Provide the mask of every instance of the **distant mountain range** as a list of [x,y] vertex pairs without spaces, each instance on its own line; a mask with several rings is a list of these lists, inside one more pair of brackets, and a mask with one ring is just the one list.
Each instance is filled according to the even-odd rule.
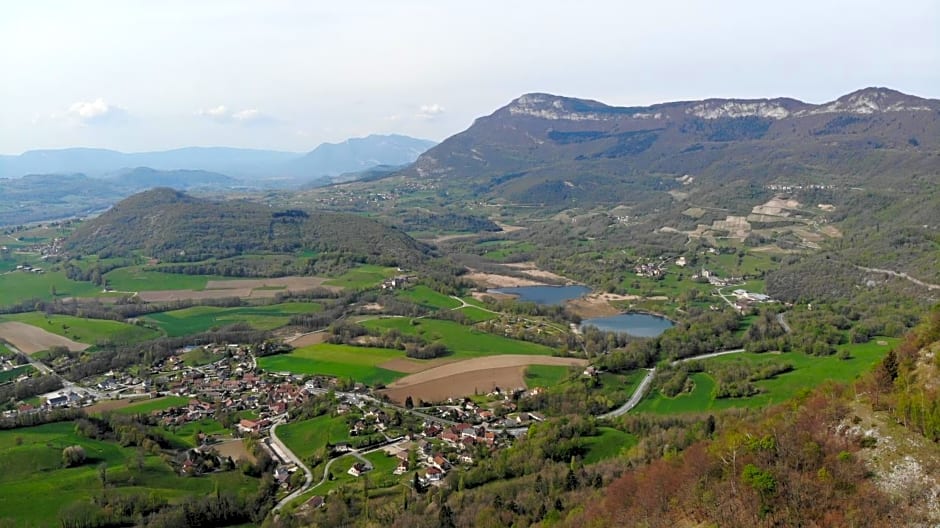
[[33,174],[71,174],[80,173],[93,177],[101,177],[127,168],[144,167],[159,170],[200,170],[221,173],[232,177],[257,181],[289,178],[303,182],[340,174],[361,171],[377,165],[402,165],[412,162],[420,154],[436,143],[400,135],[371,135],[364,138],[355,138],[336,144],[325,143],[308,153],[214,147],[193,147],[157,152],[126,153],[103,149],[80,148],[30,151],[14,156],[0,156],[0,178],[13,178]]
[[776,183],[787,184],[848,182],[860,186],[899,174],[938,172],[940,141],[940,100],[925,99],[884,88],[865,88],[819,106],[787,98],[745,100],[725,99],[664,103],[646,107],[612,107],[599,102],[540,93],[523,95],[421,155],[415,163],[398,174],[424,180],[436,180],[472,190],[475,197],[566,207],[577,204],[634,202],[652,191],[665,191],[683,186],[677,179],[687,174],[706,187]]

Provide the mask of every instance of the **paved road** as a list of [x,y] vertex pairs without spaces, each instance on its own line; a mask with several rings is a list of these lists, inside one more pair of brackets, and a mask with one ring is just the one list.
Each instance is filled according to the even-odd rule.
[[607,419],[619,417],[627,413],[639,404],[649,387],[655,375],[656,369],[652,367],[648,372],[629,399],[624,405],[612,411],[598,416],[599,419]]
[[[619,417],[625,414],[637,406],[645,395],[656,373],[656,368],[648,369],[647,374],[635,390],[627,402],[615,410],[596,416],[600,419],[607,419]],[[727,355],[741,353],[745,351],[743,348],[734,349],[703,354],[673,361],[671,365],[675,366],[681,363],[712,358]]]
[[96,399],[106,399],[105,395],[94,389],[83,387],[76,384],[59,375],[48,366],[29,355],[22,352],[11,343],[7,343],[7,348],[12,352],[26,358],[31,366],[32,366],[41,373],[47,375],[51,375],[59,378],[63,385],[63,388],[53,392],[71,391],[90,394]]
[[[270,438],[287,457],[295,464],[305,472],[305,480],[303,485],[280,501],[276,505],[273,510],[275,512],[279,511],[282,507],[309,489],[313,480],[313,475],[310,469],[277,437],[276,432],[277,427],[283,422],[277,421],[272,426],[270,430]],[[330,467],[328,463],[327,470]]]

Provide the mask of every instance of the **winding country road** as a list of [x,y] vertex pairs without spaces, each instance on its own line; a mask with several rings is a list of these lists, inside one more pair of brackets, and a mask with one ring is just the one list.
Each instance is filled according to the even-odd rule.
[[[657,369],[654,367],[649,369],[645,377],[637,387],[628,401],[616,409],[597,416],[598,419],[609,419],[618,417],[625,414],[634,408],[641,402],[653,380]],[[707,353],[680,359],[670,362],[674,366],[681,363],[712,358],[727,355],[741,353],[746,350],[742,348]]]
[[[304,471],[305,475],[305,479],[304,484],[277,503],[273,510],[274,512],[278,512],[282,507],[302,494],[310,487],[313,480],[313,475],[310,469],[303,463],[301,459],[290,450],[276,435],[276,428],[283,422],[277,421],[272,426],[270,430],[270,438],[285,455],[296,465]],[[332,459],[327,465],[327,472],[332,461]],[[325,473],[324,478],[329,473]]]

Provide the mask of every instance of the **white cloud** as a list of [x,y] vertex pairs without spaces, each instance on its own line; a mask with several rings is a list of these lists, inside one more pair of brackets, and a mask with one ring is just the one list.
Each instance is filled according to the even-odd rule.
[[67,116],[83,124],[91,124],[102,123],[115,120],[124,117],[127,113],[124,108],[107,103],[103,98],[98,98],[93,101],[81,101],[73,103],[69,108],[67,112]]
[[278,121],[274,118],[263,113],[256,109],[231,110],[223,104],[218,106],[206,109],[199,110],[196,114],[219,123],[232,123],[245,125],[260,124],[270,124]]
[[227,106],[220,105],[215,107],[201,110],[196,113],[199,115],[220,122],[228,121],[230,116]]
[[439,116],[445,112],[445,108],[439,104],[434,103],[430,104],[422,105],[419,109],[417,116],[419,118],[428,120],[433,119]]

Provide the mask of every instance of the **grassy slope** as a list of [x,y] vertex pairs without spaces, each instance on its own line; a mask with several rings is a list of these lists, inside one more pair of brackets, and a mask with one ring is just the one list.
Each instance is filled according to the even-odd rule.
[[122,414],[148,414],[157,410],[162,410],[173,407],[188,405],[189,398],[178,396],[167,396],[165,397],[135,403],[119,409],[115,412]]
[[[107,476],[112,492],[151,494],[174,501],[188,495],[208,495],[217,487],[242,493],[254,492],[258,482],[236,471],[200,477],[183,478],[176,475],[159,457],[147,456],[142,472],[128,467],[136,455],[136,448],[123,448],[114,443],[88,439],[75,435],[73,423],[65,422],[0,432],[0,509],[0,519],[12,519],[14,526],[57,526],[57,515],[61,509],[78,500],[87,500],[102,490],[97,468],[100,463],[107,463]],[[68,469],[61,467],[61,451],[69,445],[82,445],[90,460],[82,466]]]
[[117,342],[140,342],[160,337],[157,331],[116,321],[93,319],[87,319],[63,315],[48,315],[38,312],[25,313],[0,316],[0,321],[18,321],[38,327],[51,333],[57,334],[80,342],[92,344],[101,341],[111,340]]
[[315,312],[323,308],[319,305],[314,303],[286,303],[274,305],[253,307],[221,308],[201,306],[153,314],[146,317],[152,320],[171,337],[183,336],[205,331],[213,327],[242,322],[248,323],[254,328],[262,330],[270,330],[286,325],[291,317],[296,314]]
[[382,283],[385,279],[394,277],[397,272],[395,268],[377,266],[375,265],[362,265],[348,271],[339,277],[325,282],[325,285],[336,286],[352,289],[359,289],[377,286]]
[[546,346],[528,342],[518,341],[484,332],[450,321],[427,319],[389,318],[367,321],[363,323],[366,327],[386,330],[394,328],[407,335],[420,335],[430,341],[440,341],[459,358],[468,358],[502,354],[550,355],[555,351]]
[[462,305],[460,302],[448,296],[435,291],[428,287],[423,285],[418,285],[398,293],[398,297],[428,308],[434,309],[447,310],[456,308]]
[[326,415],[317,418],[286,424],[277,428],[278,437],[296,454],[305,459],[312,455],[315,451],[329,443],[335,444],[349,440],[347,423],[344,416],[333,417]]
[[[716,400],[710,396],[715,384],[714,379],[706,373],[697,373],[691,376],[696,386],[692,392],[669,399],[660,393],[651,394],[636,408],[640,412],[651,412],[664,414],[716,410],[738,407],[760,407],[785,401],[803,390],[817,386],[827,380],[850,382],[859,375],[870,370],[898,340],[887,338],[877,338],[868,343],[856,345],[839,345],[837,349],[848,349],[852,358],[844,361],[835,356],[815,357],[795,352],[779,354],[754,354],[748,353],[718,357],[708,361],[725,363],[740,362],[757,365],[768,362],[785,362],[794,365],[794,370],[771,379],[756,382],[765,392],[749,398],[727,398]],[[878,341],[883,341],[888,345],[877,345]]]
[[61,272],[51,272],[40,274],[17,272],[0,274],[0,307],[35,298],[49,300],[53,299],[52,290],[54,286],[57,297],[90,297],[95,296],[101,292],[101,288],[88,282],[79,282],[70,280]]
[[551,387],[557,385],[567,377],[569,373],[569,367],[563,366],[539,365],[531,365],[526,367],[525,376],[526,386],[530,388],[535,387]]
[[142,265],[117,269],[104,275],[109,284],[114,290],[131,292],[144,291],[173,290],[203,290],[209,280],[230,280],[224,277],[200,275],[188,275],[155,271],[146,271]]
[[615,457],[637,444],[637,438],[634,434],[627,433],[608,427],[598,427],[600,435],[592,437],[587,437],[583,439],[588,451],[584,458],[584,463],[589,464]]
[[377,367],[381,364],[392,359],[404,357],[404,352],[396,350],[322,343],[297,349],[288,354],[264,357],[259,359],[259,366],[266,370],[277,372],[286,371],[302,374],[319,374],[338,377],[348,377],[367,384],[389,383],[405,374]]

